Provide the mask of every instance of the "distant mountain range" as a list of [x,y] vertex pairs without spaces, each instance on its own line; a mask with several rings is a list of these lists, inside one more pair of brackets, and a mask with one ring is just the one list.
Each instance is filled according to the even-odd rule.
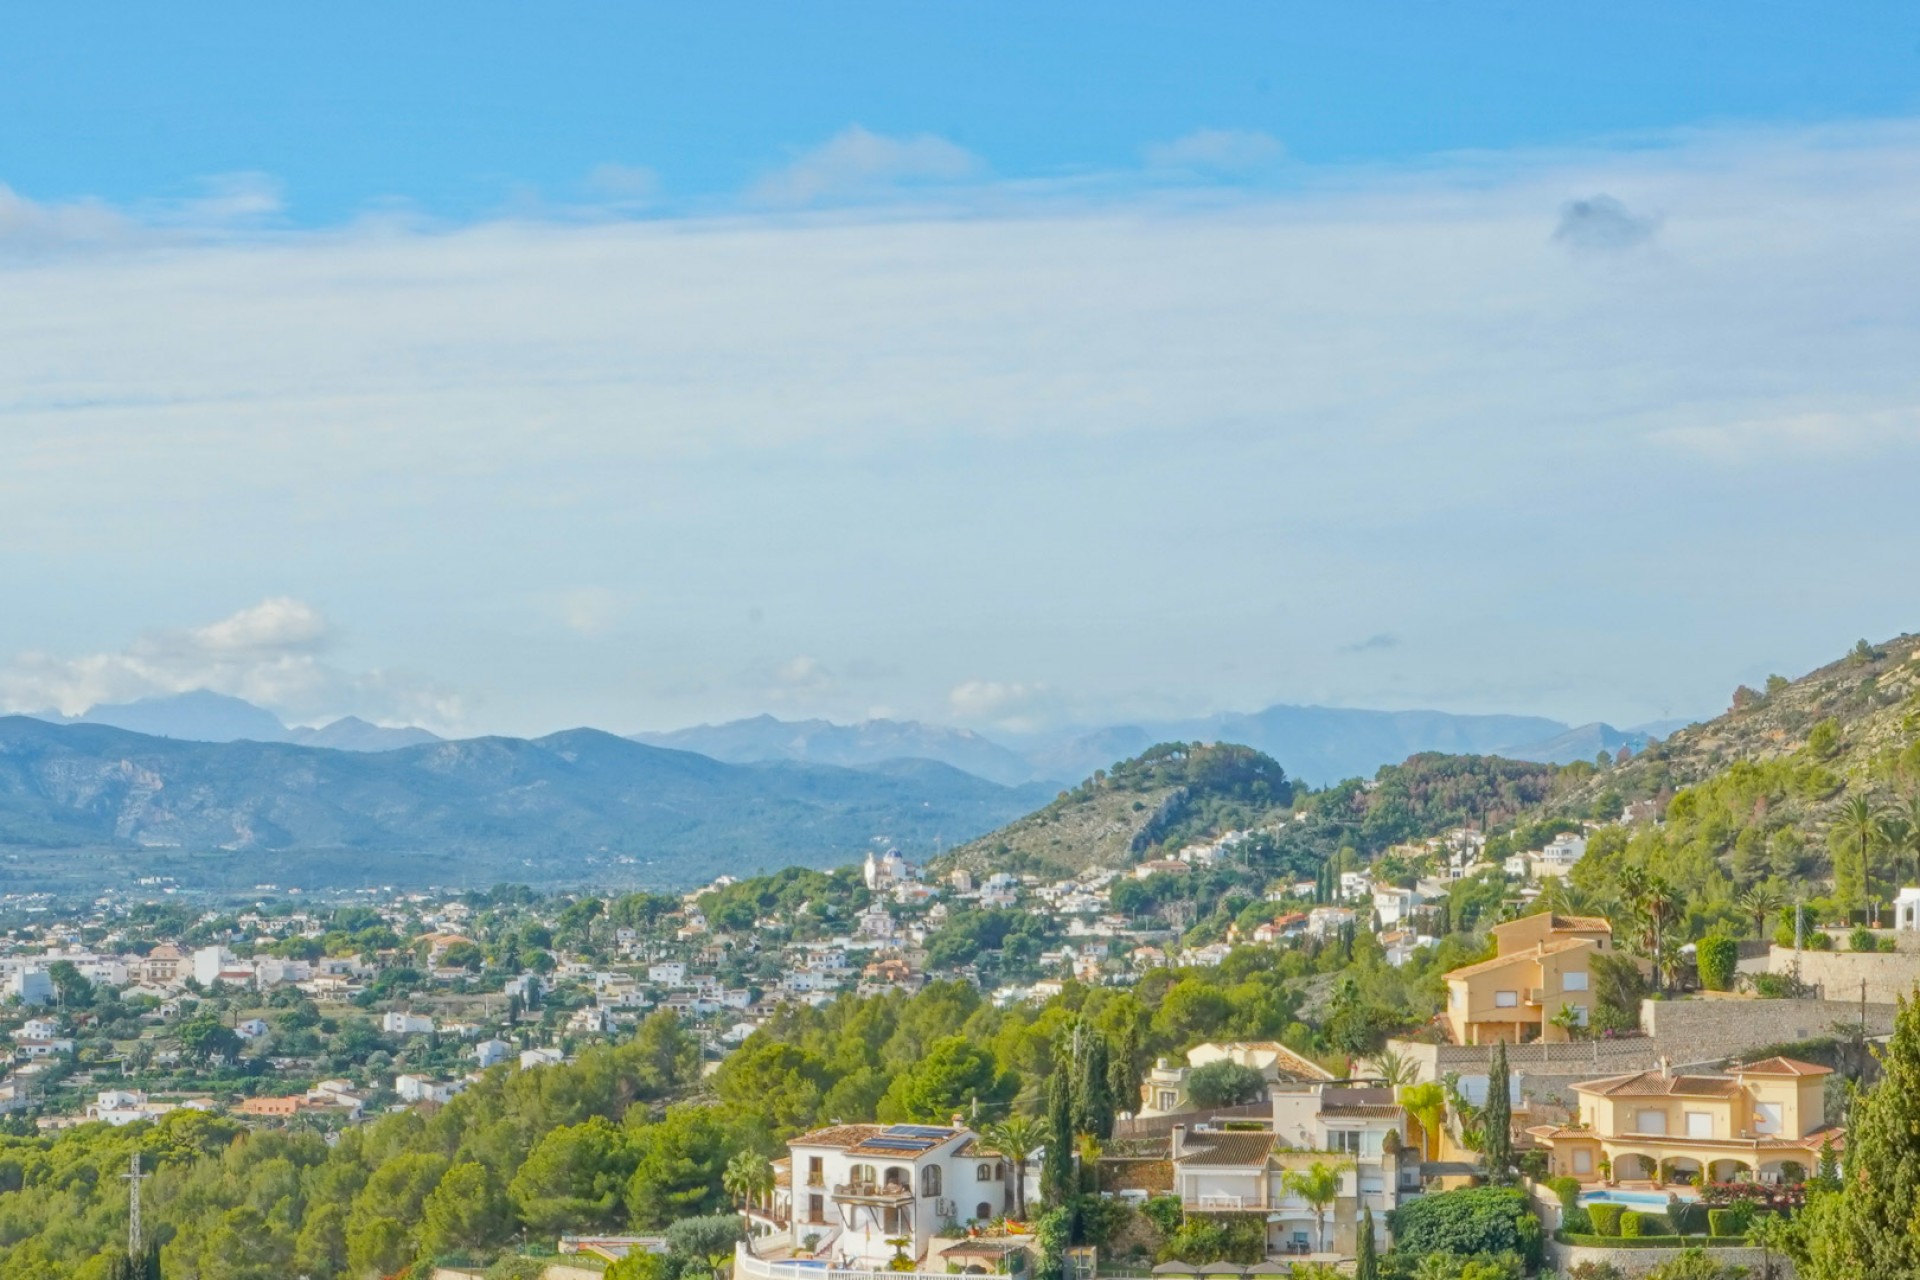
[[[767,714],[725,723],[630,735],[633,742],[693,752],[735,765],[784,761],[859,769],[908,758],[935,761],[1007,787],[1042,781],[1065,787],[1162,741],[1232,742],[1253,747],[1277,759],[1292,777],[1318,786],[1373,772],[1419,753],[1493,754],[1530,761],[1566,763],[1627,747],[1634,751],[1690,722],[1670,721],[1621,730],[1600,721],[1575,727],[1543,717],[1376,710],[1278,704],[1256,712],[1077,729],[996,741],[975,731],[908,720],[876,719],[843,726],[821,719],[781,720]],[[161,737],[204,742],[278,742],[374,753],[443,740],[421,727],[385,727],[349,716],[318,728],[286,726],[273,712],[232,696],[196,691],[95,707],[75,718],[46,712],[37,717],[59,723],[103,724]]]
[[881,760],[910,756],[933,759],[1005,784],[1039,779],[1069,785],[1163,741],[1231,742],[1252,747],[1278,760],[1291,777],[1320,786],[1354,776],[1371,777],[1379,768],[1424,752],[1498,755],[1529,761],[1567,763],[1626,746],[1635,750],[1687,722],[1679,721],[1622,730],[1600,722],[1574,727],[1543,717],[1456,714],[1430,711],[1383,711],[1280,704],[1255,713],[1225,713],[1200,719],[1120,725],[998,742],[973,732],[910,721],[878,720],[843,727],[819,720],[785,721],[768,716],[666,732],[634,735],[637,741],[695,751],[718,759],[743,763],[781,759],[861,767]]
[[861,770],[788,762],[736,765],[582,728],[533,740],[491,737],[362,752],[253,741],[189,742],[92,724],[54,725],[34,717],[0,717],[0,844],[7,883],[88,849],[127,854],[115,866],[202,875],[217,865],[224,880],[333,887],[370,883],[694,884],[723,871],[739,874],[793,864],[840,866],[882,841],[922,857],[993,829],[1051,799],[1050,788],[1007,788],[930,760],[895,761]]
[[320,727],[289,727],[270,711],[242,699],[205,690],[195,690],[177,694],[156,696],[121,704],[99,704],[71,718],[54,711],[34,713],[34,717],[54,723],[106,725],[153,736],[212,743],[241,741],[293,743],[352,751],[382,751],[442,740],[423,727],[382,727],[350,715]]

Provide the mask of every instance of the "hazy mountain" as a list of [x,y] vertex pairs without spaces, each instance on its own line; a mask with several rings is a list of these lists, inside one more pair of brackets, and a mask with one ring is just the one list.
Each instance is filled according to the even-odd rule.
[[154,696],[122,704],[99,704],[67,722],[106,725],[148,735],[207,742],[254,741],[270,742],[286,740],[287,728],[273,713],[244,700],[202,689],[177,694]]
[[727,762],[751,763],[781,760],[859,767],[908,758],[937,761],[1004,785],[1015,785],[1050,776],[1010,749],[968,730],[884,718],[843,726],[823,720],[784,721],[765,714],[748,719],[665,732],[632,734],[633,741],[696,752]]
[[350,715],[321,727],[287,727],[274,713],[240,698],[199,689],[178,694],[154,696],[122,704],[100,704],[73,718],[54,712],[36,713],[35,718],[62,724],[101,724],[153,736],[201,742],[286,742],[354,751],[381,751],[440,740],[438,735],[417,727],[383,727]]
[[1197,720],[1153,722],[1100,729],[1034,747],[1028,757],[1048,776],[1082,777],[1135,754],[1151,743],[1166,741],[1221,741],[1248,745],[1276,759],[1292,777],[1318,786],[1356,776],[1370,777],[1378,768],[1430,750],[1458,754],[1506,754],[1516,744],[1540,743],[1569,731],[1567,724],[1540,717],[1501,715],[1463,715],[1433,711],[1387,711],[1280,704],[1252,713],[1223,713]]
[[440,741],[439,735],[415,726],[394,727],[378,726],[354,716],[348,716],[319,727],[295,727],[287,730],[287,740],[298,744],[343,750],[376,752]]
[[[787,762],[738,766],[582,728],[529,741],[497,737],[433,743],[370,753],[251,741],[207,743],[140,735],[100,724],[55,725],[27,717],[0,717],[0,842],[10,883],[53,866],[82,880],[164,862],[165,873],[310,886],[380,883],[695,883],[724,870],[738,874],[791,864],[841,865],[883,839],[918,857],[994,828],[1047,800],[1050,790],[1005,788],[935,762],[903,762],[864,771]],[[119,852],[111,872],[91,851]]]

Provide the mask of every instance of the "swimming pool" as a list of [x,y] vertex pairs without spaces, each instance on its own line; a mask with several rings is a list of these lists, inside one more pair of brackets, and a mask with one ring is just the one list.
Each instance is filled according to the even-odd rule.
[[1597,1203],[1615,1203],[1639,1209],[1647,1209],[1664,1212],[1670,1201],[1669,1193],[1663,1192],[1610,1189],[1581,1192],[1577,1202],[1582,1205]]

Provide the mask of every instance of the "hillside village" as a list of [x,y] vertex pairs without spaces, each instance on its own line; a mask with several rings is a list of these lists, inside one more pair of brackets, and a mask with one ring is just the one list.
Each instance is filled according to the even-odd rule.
[[[526,1080],[604,1079],[609,1062],[634,1075],[618,1111],[646,1135],[739,1114],[751,1139],[715,1129],[702,1142],[764,1171],[724,1188],[719,1174],[637,1170],[613,1210],[532,1215],[553,1243],[615,1263],[663,1245],[671,1221],[734,1203],[749,1238],[735,1270],[756,1280],[791,1280],[787,1268],[1009,1270],[1036,1248],[1025,1206],[1082,1193],[1118,1206],[1098,1245],[1114,1265],[1278,1261],[1349,1265],[1365,1247],[1396,1249],[1424,1210],[1508,1167],[1530,1190],[1525,1211],[1583,1249],[1609,1195],[1693,1199],[1748,1184],[1792,1207],[1846,1144],[1847,1091],[1877,1078],[1868,1047],[1893,1031],[1897,999],[1920,983],[1920,889],[1903,882],[1898,821],[1883,801],[1865,828],[1837,824],[1845,792],[1896,784],[1898,765],[1843,780],[1823,763],[1850,758],[1854,734],[1828,718],[1760,776],[1731,769],[1684,791],[1649,791],[1638,756],[1556,768],[1469,757],[1422,757],[1336,789],[1295,790],[1270,763],[1200,745],[1160,747],[1057,801],[1051,822],[1179,776],[1145,842],[992,869],[970,851],[925,865],[878,846],[856,867],[718,880],[686,895],[363,890],[326,897],[261,888],[249,904],[227,906],[147,883],[72,906],[29,894],[0,899],[10,1072],[0,1084],[0,1146],[123,1131],[139,1143],[189,1122],[304,1141],[482,1123]],[[1731,786],[1789,788],[1796,802],[1741,810],[1771,817],[1770,862],[1703,845],[1700,814]],[[1834,894],[1782,894],[1777,869],[1814,856],[1802,831],[1811,814],[1833,823]],[[1868,855],[1857,902],[1846,888],[1847,839]],[[1906,740],[1875,740],[1861,760],[1905,759]],[[495,1232],[476,1224],[460,1240],[498,1250]],[[401,1259],[402,1237],[364,1255]],[[1487,1126],[1505,1114],[1506,1154]]]

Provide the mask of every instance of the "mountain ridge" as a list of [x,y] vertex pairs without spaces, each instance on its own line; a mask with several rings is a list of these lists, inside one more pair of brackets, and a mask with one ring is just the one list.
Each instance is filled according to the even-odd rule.
[[1045,800],[1046,792],[998,786],[936,762],[866,772],[816,764],[732,765],[693,753],[639,744],[597,729],[568,730],[531,740],[499,736],[434,742],[371,753],[285,743],[198,743],[138,734],[106,725],[59,724],[17,716],[0,718],[0,847],[52,859],[74,849],[202,851],[265,857],[306,877],[292,882],[317,886],[353,882],[364,873],[407,882],[413,854],[432,855],[435,882],[445,883],[449,868],[470,883],[506,878],[553,885],[616,879],[688,886],[720,873],[789,865],[840,866],[881,840],[922,857],[1013,819]]

